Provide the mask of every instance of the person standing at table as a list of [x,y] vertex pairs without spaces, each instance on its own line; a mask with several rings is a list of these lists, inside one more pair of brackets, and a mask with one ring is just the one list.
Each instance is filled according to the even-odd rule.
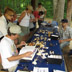
[[44,20],[45,15],[46,17],[47,11],[42,5],[42,3],[38,3],[38,8],[36,8],[36,12],[37,10],[39,14],[43,14],[43,20],[40,20],[40,18],[38,18],[38,21],[39,27]]
[[28,5],[26,9],[27,10],[24,10],[18,20],[19,24],[21,27],[23,33],[20,35],[22,36],[22,40],[26,41],[28,39],[30,31],[29,27],[30,19],[30,14],[32,13],[33,9],[33,7],[29,5]]
[[39,13],[39,16],[38,20],[39,28],[41,24],[44,20],[44,14],[41,10]]
[[60,30],[60,40],[59,41],[61,49],[62,49],[66,46],[70,44],[70,42],[72,39],[72,28],[68,26],[68,20],[67,19],[63,19],[61,20],[62,26],[62,28]]
[[21,34],[21,30],[20,26],[16,25],[11,26],[8,30],[8,35],[7,35],[1,40],[0,45],[0,52],[2,61],[2,65],[4,69],[8,70],[8,72],[15,72],[15,71],[20,59],[24,57],[27,57],[31,55],[33,53],[31,52],[27,52],[23,54],[19,55],[18,54],[16,47],[14,43],[14,40],[19,37],[20,32]]
[[5,14],[0,17],[0,30],[3,34],[4,36],[8,34],[7,33],[8,25],[7,25],[9,21],[13,18],[14,14],[14,10],[13,10],[10,8],[6,7],[4,13]]
[[47,11],[42,5],[42,3],[38,3],[38,8],[36,8],[36,11],[40,12],[41,10],[44,14],[44,16],[46,16],[47,12]]

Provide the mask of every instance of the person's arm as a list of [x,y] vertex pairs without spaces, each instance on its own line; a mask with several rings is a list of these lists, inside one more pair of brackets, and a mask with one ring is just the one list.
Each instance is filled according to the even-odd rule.
[[31,54],[34,52],[27,52],[25,53],[20,55],[14,56],[12,56],[8,58],[7,57],[8,61],[13,61],[18,60],[24,57],[28,57],[32,55]]
[[27,44],[23,41],[21,41],[21,43],[15,46],[18,48],[22,46],[22,45],[26,45]]
[[0,65],[2,63],[1,58],[1,54],[0,57]]
[[24,17],[26,13],[24,11],[19,18],[18,20],[19,24],[23,18]]
[[44,16],[46,16],[47,12],[46,10]]
[[37,19],[43,21],[45,19],[41,18],[39,18]]
[[47,12],[47,11],[43,6],[43,9],[45,13],[44,14],[44,18],[46,16]]
[[66,41],[71,41],[72,39],[62,39],[64,40],[59,40],[59,43],[62,43]]

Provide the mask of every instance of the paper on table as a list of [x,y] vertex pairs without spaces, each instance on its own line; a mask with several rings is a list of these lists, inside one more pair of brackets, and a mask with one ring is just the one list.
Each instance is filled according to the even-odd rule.
[[51,58],[62,59],[62,56],[60,55],[48,55],[48,58]]
[[52,35],[50,36],[58,37],[58,35]]
[[33,72],[49,72],[48,68],[38,67],[34,67]]
[[57,70],[53,70],[53,72],[64,72],[66,71]]
[[[30,72],[28,71],[23,71],[17,70],[17,72]],[[29,71],[32,72],[34,71]]]
[[20,51],[19,55],[27,52],[32,51],[34,53],[30,56],[32,57],[27,57],[21,58],[27,60],[32,60],[34,58],[36,51],[37,53],[37,48],[36,50],[35,46],[27,46],[23,47]]
[[17,72],[25,72],[23,71],[17,70]]
[[40,23],[45,26],[46,25],[48,24],[46,23]]

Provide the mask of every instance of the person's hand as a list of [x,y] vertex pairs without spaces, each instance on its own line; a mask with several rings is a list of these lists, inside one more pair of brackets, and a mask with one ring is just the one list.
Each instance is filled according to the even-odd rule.
[[33,19],[30,19],[30,22],[33,22]]
[[24,45],[25,46],[26,45],[25,41],[21,41],[21,43],[15,46],[18,48]]
[[25,45],[26,45],[25,41],[21,41],[20,46]]
[[38,20],[38,18],[35,18],[36,23]]
[[59,40],[59,43],[63,43],[65,41],[63,40]]
[[23,54],[25,55],[23,56],[28,57],[32,57],[30,56],[34,53],[30,51]]

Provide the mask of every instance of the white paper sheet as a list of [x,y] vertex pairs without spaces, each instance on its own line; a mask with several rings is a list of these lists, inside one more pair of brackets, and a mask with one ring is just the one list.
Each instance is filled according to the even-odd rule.
[[21,54],[31,51],[34,53],[30,56],[32,57],[27,57],[21,58],[27,60],[32,60],[34,58],[36,51],[37,53],[37,48],[36,50],[35,46],[26,46],[21,49],[19,54]]
[[53,72],[64,72],[66,71],[57,70],[53,70]]
[[34,67],[33,72],[49,72],[49,69],[48,68],[38,67]]
[[53,58],[58,59],[62,59],[62,56],[60,55],[48,55],[48,58]]

